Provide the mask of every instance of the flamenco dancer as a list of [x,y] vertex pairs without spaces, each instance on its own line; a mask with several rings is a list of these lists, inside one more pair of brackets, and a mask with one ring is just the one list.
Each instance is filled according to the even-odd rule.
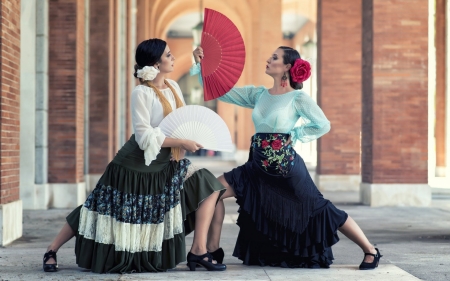
[[101,273],[160,272],[173,268],[186,259],[185,235],[195,230],[193,243],[187,257],[188,264],[191,270],[195,270],[197,265],[201,265],[209,270],[216,271],[226,270],[226,265],[216,263],[206,249],[207,235],[218,198],[226,191],[219,181],[206,169],[196,170],[187,159],[182,159],[185,151],[195,152],[203,146],[193,141],[168,138],[164,136],[158,126],[162,119],[174,109],[185,105],[182,93],[177,83],[164,77],[173,70],[175,59],[165,41],[158,39],[152,39],[141,42],[137,48],[135,58],[136,62],[134,75],[141,83],[132,91],[131,102],[132,122],[134,133],[109,164],[95,188],[83,205],[78,207],[67,217],[67,221],[59,233],[48,247],[43,260],[43,269],[47,272],[56,272],[58,267],[56,253],[62,245],[75,236],[75,253],[77,266]]
[[[300,155],[296,153],[291,143],[296,141],[309,142],[319,138],[330,130],[330,123],[320,108],[305,92],[301,91],[302,84],[311,74],[309,63],[301,59],[300,54],[294,49],[287,47],[280,47],[268,58],[265,73],[273,78],[274,83],[272,88],[249,86],[233,88],[218,100],[240,106],[253,109],[252,116],[256,132],[252,137],[249,158],[245,164],[225,173],[218,180],[228,189],[220,199],[235,197],[239,206],[239,215],[237,223],[240,228],[233,255],[241,260],[247,265],[318,268],[329,268],[334,258],[331,247],[339,241],[337,229],[360,247],[364,254],[364,259],[358,268],[362,270],[377,268],[381,256],[379,250],[371,244],[355,221],[345,212],[336,208],[329,200],[325,199],[314,184]],[[208,236],[207,246],[216,261],[223,262],[224,252],[219,246],[221,230],[225,212],[222,200],[216,207]],[[203,50],[200,46],[193,53],[196,63],[191,69],[191,75],[200,74]],[[304,125],[294,127],[299,118],[303,119]]]

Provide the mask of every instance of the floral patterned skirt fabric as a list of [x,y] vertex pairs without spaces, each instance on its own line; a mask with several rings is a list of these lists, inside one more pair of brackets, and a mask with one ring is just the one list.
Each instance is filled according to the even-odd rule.
[[143,153],[132,136],[108,166],[96,186],[83,205],[74,210],[67,218],[68,223],[76,233],[76,242],[75,249],[77,264],[98,273],[158,272],[173,268],[186,259],[185,236],[193,230],[195,225],[195,212],[201,202],[214,192],[224,192],[223,187],[210,172],[204,169],[198,170],[186,179],[186,175],[191,164],[189,160],[183,159],[178,162],[170,161],[170,148],[163,148],[150,166],[145,166]]
[[252,138],[252,150],[253,158],[258,162],[264,170],[271,174],[287,175],[294,164],[294,160],[296,153],[291,144],[286,145],[289,138],[289,134],[267,134],[257,133]]

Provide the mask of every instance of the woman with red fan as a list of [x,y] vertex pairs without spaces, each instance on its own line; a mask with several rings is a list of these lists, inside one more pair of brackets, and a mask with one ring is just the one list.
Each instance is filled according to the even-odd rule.
[[[311,71],[309,63],[301,58],[297,50],[287,47],[279,47],[267,61],[265,73],[275,80],[272,88],[248,86],[239,88],[233,88],[218,99],[222,101],[253,109],[252,117],[257,133],[252,137],[249,158],[246,163],[219,177],[219,181],[228,189],[220,199],[235,196],[240,207],[238,222],[240,229],[233,255],[239,258],[247,265],[267,265],[288,267],[328,268],[332,263],[333,257],[331,246],[339,241],[337,230],[344,234],[363,250],[365,257],[359,268],[363,270],[376,268],[382,255],[368,240],[356,222],[343,211],[338,209],[328,200],[323,197],[310,177],[304,162],[291,145],[291,141],[309,142],[319,138],[330,130],[330,123],[318,105],[304,92],[300,90],[304,81],[310,77]],[[222,202],[217,205],[208,238],[208,249],[219,262],[223,259],[224,252],[219,246],[221,227],[224,215],[224,206]],[[191,74],[199,74],[204,50],[200,47],[193,52],[196,63],[191,69]],[[294,127],[300,118],[305,122],[300,126]]]
[[136,51],[135,77],[139,79],[140,85],[136,86],[131,95],[131,110],[134,133],[109,164],[96,186],[83,205],[75,209],[67,218],[67,222],[48,248],[44,256],[43,265],[44,271],[51,272],[57,271],[56,251],[72,237],[76,236],[75,251],[78,266],[102,273],[161,272],[175,267],[186,259],[185,235],[195,230],[191,249],[187,256],[188,266],[194,271],[199,264],[211,271],[221,271],[226,269],[225,265],[215,262],[207,251],[206,245],[208,232],[218,198],[225,190],[219,181],[206,169],[195,169],[187,159],[182,159],[183,149],[194,152],[203,147],[194,141],[165,137],[158,126],[162,119],[173,110],[184,105],[183,96],[177,83],[171,80],[165,79],[166,74],[173,71],[175,59],[165,41],[158,39],[150,39],[139,44]]

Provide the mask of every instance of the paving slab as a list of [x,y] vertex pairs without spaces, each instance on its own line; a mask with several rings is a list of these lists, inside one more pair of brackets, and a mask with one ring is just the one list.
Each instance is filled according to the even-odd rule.
[[[290,269],[242,265],[241,261],[231,255],[239,228],[235,223],[237,218],[237,206],[234,199],[225,199],[226,211],[221,241],[226,255],[224,261],[228,268],[225,272],[189,271],[185,264],[180,264],[177,268],[164,273],[114,274],[95,274],[77,267],[74,254],[74,241],[69,241],[58,252],[59,271],[55,273],[46,273],[42,271],[42,257],[46,248],[63,224],[66,216],[71,210],[63,209],[54,209],[42,211],[24,211],[24,236],[6,247],[0,247],[0,280],[178,280],[312,280],[316,281],[327,280],[422,280],[439,281],[450,280],[450,198],[447,193],[442,191],[434,195],[431,208],[395,207],[372,208],[359,204],[358,193],[346,192],[324,192],[324,196],[329,199],[355,219],[372,243],[378,247],[383,255],[377,270],[361,271],[357,269],[364,256],[359,248],[343,235],[339,234],[340,240],[333,248],[335,260],[330,269]],[[220,174],[222,170],[231,170],[232,163],[219,164],[211,163],[215,174]],[[192,234],[186,238],[188,247],[192,244]],[[202,161],[200,167],[208,167],[208,161]]]

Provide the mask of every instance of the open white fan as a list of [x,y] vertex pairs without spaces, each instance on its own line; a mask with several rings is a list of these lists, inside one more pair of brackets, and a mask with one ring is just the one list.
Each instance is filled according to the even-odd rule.
[[233,148],[230,132],[227,126],[221,117],[216,113],[207,107],[196,105],[188,105],[176,109],[167,115],[158,126],[164,134],[168,137],[179,139],[186,139],[194,141],[202,145],[204,149],[218,151],[231,152]]

